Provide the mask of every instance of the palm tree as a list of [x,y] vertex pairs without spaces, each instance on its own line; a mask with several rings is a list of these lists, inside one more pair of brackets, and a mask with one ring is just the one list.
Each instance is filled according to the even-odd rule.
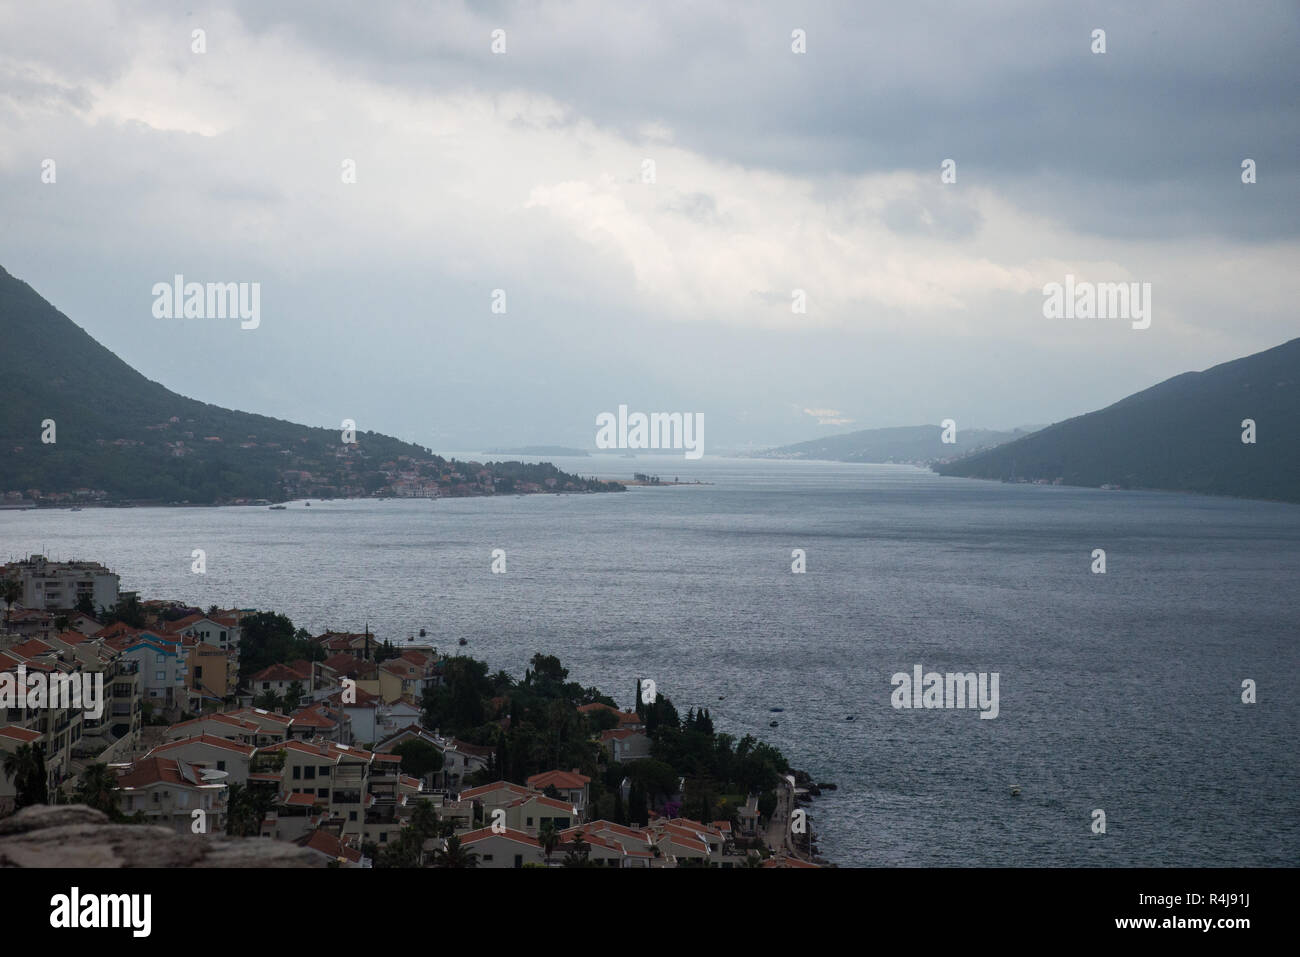
[[285,715],[297,710],[301,703],[304,693],[304,689],[301,681],[293,681],[286,691],[283,698],[283,707]]
[[428,838],[436,835],[440,829],[437,814],[431,802],[425,798],[417,801],[412,815],[410,825],[413,830],[423,838]]
[[38,745],[21,745],[12,753],[6,754],[3,763],[3,772],[7,778],[13,780],[15,788],[15,808],[20,809],[31,805],[49,803],[46,771],[44,761],[44,746]]
[[416,804],[409,825],[417,851],[418,866],[424,866],[424,846],[427,839],[438,836],[442,828],[435,809],[431,802],[426,799],[421,799]]
[[559,842],[560,834],[554,823],[548,820],[539,827],[538,841],[544,851],[547,865],[549,866],[552,853]]
[[95,763],[88,766],[82,771],[75,790],[75,794],[78,801],[103,812],[113,820],[120,820],[121,814],[118,805],[117,782],[115,776],[104,763]]
[[18,580],[11,578],[0,579],[0,598],[6,603],[6,611],[5,622],[7,627],[10,620],[12,605],[22,597],[23,591],[22,585]]
[[438,868],[476,868],[479,862],[477,853],[462,847],[459,837],[451,836],[446,839],[445,848],[435,852],[433,867]]
[[383,868],[417,868],[422,866],[423,838],[409,827],[401,831],[399,838],[383,847],[376,862],[376,866]]
[[261,828],[261,824],[269,807],[267,796],[252,788],[233,782],[229,787],[227,802],[227,835],[248,837],[259,835]]
[[567,849],[563,864],[565,868],[576,867],[586,867],[593,866],[590,860],[590,846],[584,839],[583,831],[579,830],[575,834]]

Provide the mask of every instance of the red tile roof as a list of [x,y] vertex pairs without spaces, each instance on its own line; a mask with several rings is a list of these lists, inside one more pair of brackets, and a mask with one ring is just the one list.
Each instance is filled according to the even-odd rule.
[[44,736],[35,731],[17,726],[5,726],[0,728],[0,736],[14,740],[24,744],[39,740]]
[[360,862],[362,856],[361,852],[343,843],[334,835],[327,831],[318,829],[309,835],[305,835],[296,842],[302,846],[310,848],[333,858],[343,858],[349,862],[356,863]]
[[465,834],[460,836],[460,842],[462,847],[468,846],[484,839],[495,837],[501,837],[536,848],[542,848],[537,838],[524,832],[508,828],[500,832],[494,832],[492,828],[488,826]]
[[580,789],[584,787],[590,782],[590,778],[582,774],[557,770],[554,770],[531,776],[526,780],[529,786],[538,790],[543,790],[548,786],[553,786],[559,789]]
[[460,800],[471,800],[482,795],[501,790],[508,790],[517,795],[528,795],[534,792],[522,786],[503,780],[462,791],[459,796]]
[[250,680],[254,682],[284,682],[303,681],[303,676],[287,665],[275,663],[253,676]]
[[166,783],[184,787],[201,787],[204,783],[192,766],[185,762],[161,757],[146,757],[137,761],[127,773],[119,775],[117,784],[121,788],[136,788],[158,783]]
[[576,814],[576,808],[562,801],[550,798],[540,794],[534,794],[522,797],[511,802],[507,807],[515,807],[534,802],[550,808]]
[[328,803],[328,799],[301,793],[292,793],[282,797],[280,803],[289,806],[303,806],[308,807],[313,806],[319,802]]
[[55,651],[54,647],[36,638],[31,638],[20,643],[11,646],[10,650],[26,658],[30,658],[49,653]]
[[255,747],[211,735],[202,734],[195,736],[178,739],[158,745],[149,751],[146,757],[183,747],[192,744],[203,744],[250,758],[257,751]]

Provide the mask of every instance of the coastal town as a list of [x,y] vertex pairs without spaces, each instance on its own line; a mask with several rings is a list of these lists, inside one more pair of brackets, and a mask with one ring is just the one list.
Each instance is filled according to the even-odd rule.
[[[161,826],[184,840],[239,839],[293,846],[321,867],[636,867],[799,868],[823,866],[805,808],[819,787],[762,741],[716,732],[707,707],[683,714],[649,682],[629,680],[630,708],[573,681],[554,656],[534,654],[521,681],[421,640],[386,641],[364,630],[310,634],[274,612],[233,608],[199,608],[122,591],[118,575],[95,561],[55,562],[35,554],[0,567],[4,619],[0,634],[0,818],[40,805],[89,805],[115,823]],[[102,690],[92,705],[47,691],[79,682]]]

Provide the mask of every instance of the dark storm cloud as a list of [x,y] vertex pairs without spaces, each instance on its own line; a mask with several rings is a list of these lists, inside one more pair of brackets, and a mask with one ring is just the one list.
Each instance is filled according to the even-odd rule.
[[[1300,190],[1299,7],[1290,3],[1254,4],[1245,8],[1207,2],[1053,4],[813,3],[624,5],[588,3],[382,4],[357,19],[354,5],[342,1],[274,4],[238,0],[233,6],[253,31],[283,31],[328,53],[339,66],[419,89],[528,89],[553,96],[598,123],[632,134],[649,121],[667,125],[678,145],[730,162],[802,174],[937,170],[943,158],[956,159],[959,183],[988,186],[1086,232],[1127,238],[1203,234],[1265,239],[1296,235]],[[1239,164],[1248,156],[1259,164],[1259,184],[1243,192]],[[492,29],[506,30],[508,54],[494,57],[488,47]],[[808,54],[792,54],[790,35],[795,27],[807,31]],[[1106,54],[1091,53],[1094,28],[1106,30]]]

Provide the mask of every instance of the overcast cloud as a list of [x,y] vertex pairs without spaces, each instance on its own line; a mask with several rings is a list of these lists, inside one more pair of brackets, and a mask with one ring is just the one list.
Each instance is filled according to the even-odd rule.
[[[592,446],[596,413],[618,407],[705,413],[709,449],[798,441],[848,429],[956,420],[960,426],[1007,427],[1087,412],[1169,376],[1268,348],[1297,335],[1300,118],[1297,105],[1300,10],[1294,3],[976,4],[280,3],[0,4],[0,262],[145,375],[199,400],[331,427],[344,418],[443,450],[551,442]],[[1124,320],[1045,320],[1042,287],[1070,273],[1082,280],[1151,282],[1152,327],[1136,331]],[[180,272],[189,280],[261,282],[262,324],[153,318],[151,286]],[[1242,159],[1256,160],[1258,183],[1241,183]],[[1106,30],[1106,54],[1089,52],[1094,28]],[[807,54],[791,53],[793,29],[806,30]],[[492,290],[506,290],[507,313],[491,313]],[[58,182],[41,183],[41,161],[53,158]],[[956,183],[940,183],[940,163],[956,161]],[[207,53],[191,52],[192,30],[205,30]],[[806,291],[807,313],[791,312],[794,289]],[[505,30],[506,54],[490,52],[495,29]],[[342,183],[343,161],[356,161],[356,183]]]

